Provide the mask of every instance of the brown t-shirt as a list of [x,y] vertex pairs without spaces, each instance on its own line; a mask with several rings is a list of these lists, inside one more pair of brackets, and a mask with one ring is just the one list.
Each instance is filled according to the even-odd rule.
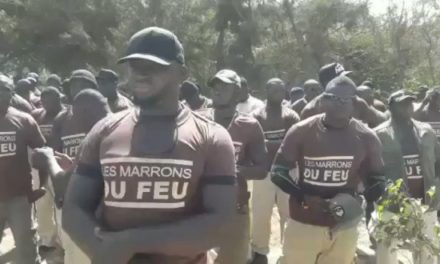
[[[250,115],[243,113],[236,112],[232,120],[227,128],[233,142],[235,150],[235,160],[237,165],[243,165],[241,166],[251,165],[257,158],[267,155],[267,151],[265,145],[264,133],[262,128],[258,121]],[[248,189],[246,177],[239,177],[237,178],[238,186],[238,206],[239,210],[244,209],[247,207],[250,196]],[[214,121],[215,111],[212,107],[199,112],[204,116]]]
[[267,167],[269,171],[273,161],[273,160],[277,152],[286,133],[293,124],[299,122],[299,117],[296,112],[284,106],[281,107],[281,112],[273,113],[267,110],[267,106],[260,109],[253,113],[253,115],[259,122],[264,132],[265,140],[266,145],[268,153],[267,158]]
[[[299,169],[299,175],[294,179],[301,187],[305,194],[319,196],[325,199],[329,199],[342,192],[356,193],[361,182],[371,172],[379,172],[383,166],[383,162],[381,158],[381,143],[373,131],[356,119],[352,119],[347,127],[343,129],[327,128],[322,121],[324,115],[320,114],[299,122],[288,131],[279,151],[279,156],[276,161],[277,165],[286,166],[291,169],[295,168],[297,162]],[[305,208],[291,195],[290,202],[290,215],[293,219],[307,224],[323,226],[331,226],[335,224],[334,219],[323,211],[318,213]]]
[[50,139],[49,144],[53,149],[57,151],[65,154],[71,157],[76,157],[79,147],[86,135],[88,131],[84,131],[77,118],[73,115],[72,110],[70,106],[59,114],[58,114],[53,123],[52,132]]
[[[353,118],[355,118],[369,125],[369,127],[373,128],[380,124],[386,120],[386,116],[379,111],[375,111],[371,108],[370,108],[366,102],[358,97],[355,97]],[[323,95],[323,93],[315,98],[306,105],[301,113],[301,119],[303,120],[309,117],[319,114],[323,113],[323,110],[321,106],[321,102]]]
[[403,156],[404,163],[405,169],[408,185],[408,190],[411,197],[424,199],[425,194],[424,187],[423,172],[422,174],[421,168],[419,152],[417,141],[415,135],[412,130],[408,131],[401,131],[400,133],[396,133],[399,139]]
[[111,102],[109,100],[109,105],[112,112],[115,113],[123,111],[128,109],[131,107],[133,107],[133,103],[126,97],[119,93],[117,94],[117,98],[116,100]]
[[306,99],[304,98],[301,99],[297,101],[292,104],[291,104],[290,108],[296,112],[296,113],[301,114],[301,113],[307,104],[308,103]]
[[[231,184],[235,182],[234,150],[230,136],[224,128],[192,112],[184,106],[178,116],[174,119],[166,121],[158,120],[145,120],[140,117],[136,109],[119,113],[100,121],[87,136],[82,146],[82,150],[79,156],[78,171],[82,168],[94,168],[101,171],[104,188],[104,193],[102,211],[102,225],[111,230],[121,230],[143,226],[152,226],[177,222],[200,213],[203,209],[203,201],[202,190],[204,184],[222,182]],[[172,123],[173,128],[163,132],[164,136],[173,134],[174,142],[168,150],[157,154],[150,154],[144,142],[146,135],[152,126],[157,126],[166,122]],[[174,263],[206,263],[203,253],[192,257],[181,257],[158,255],[142,255],[142,259],[149,259],[151,264]]]
[[[57,116],[53,116],[47,115],[47,111],[42,108],[40,108],[33,111],[32,110],[32,115],[37,123],[38,123],[40,130],[45,138],[47,142],[51,142],[50,137],[52,133],[52,129],[54,121],[56,117]],[[60,112],[63,111],[62,109]]]
[[415,115],[415,119],[420,120],[418,121],[429,123],[432,128],[438,140],[439,138],[440,140],[440,112],[436,112],[430,111],[426,108],[422,110],[422,111]]
[[15,93],[11,99],[11,106],[19,110],[30,114],[34,109],[34,107],[22,97]]
[[39,129],[37,124],[33,118],[28,114],[11,107],[10,106],[5,116],[0,117],[0,203],[14,197],[29,194],[32,188],[31,185],[32,180],[31,175],[31,170],[28,158],[28,147],[32,148],[41,147],[45,144],[44,138]]

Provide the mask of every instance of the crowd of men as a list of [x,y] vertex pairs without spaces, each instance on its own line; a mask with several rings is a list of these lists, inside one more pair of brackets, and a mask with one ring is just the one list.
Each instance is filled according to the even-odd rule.
[[[118,73],[103,68],[96,76],[86,69],[75,70],[65,81],[53,73],[44,82],[36,72],[14,81],[4,74],[0,74],[0,228],[11,228],[16,247],[15,264],[41,263],[40,254],[56,247],[64,248],[64,264],[121,264],[128,263],[161,264],[219,263],[224,264],[267,264],[273,205],[278,207],[283,248],[279,264],[349,264],[355,261],[359,227],[364,216],[368,221],[389,180],[403,179],[407,195],[420,200],[431,208],[424,216],[426,236],[434,237],[440,195],[426,196],[432,186],[439,187],[440,135],[440,87],[435,87],[418,97],[404,90],[393,92],[385,104],[375,98],[375,91],[368,81],[357,86],[340,63],[330,63],[320,69],[316,79],[307,80],[302,87],[288,88],[283,80],[274,77],[265,84],[265,102],[252,96],[246,80],[231,69],[220,70],[207,82],[212,91],[211,99],[202,94],[200,85],[190,81],[182,44],[171,31],[151,26],[138,32],[129,40],[126,55],[117,62],[127,65],[128,73],[126,87],[122,93]],[[378,264],[398,264],[396,253],[389,245],[379,243],[375,245]],[[424,251],[419,263],[437,263],[437,257]],[[34,232],[34,217],[38,232]]]

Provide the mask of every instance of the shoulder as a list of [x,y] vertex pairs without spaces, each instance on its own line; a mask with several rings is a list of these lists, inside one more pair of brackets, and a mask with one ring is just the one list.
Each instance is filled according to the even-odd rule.
[[314,115],[305,119],[302,120],[295,124],[289,129],[288,133],[291,134],[296,134],[297,136],[301,136],[306,134],[311,129],[313,129],[318,126],[320,121],[323,116],[323,114],[317,114],[319,115]]
[[284,118],[292,118],[298,121],[300,119],[298,113],[290,108],[286,106],[282,106],[282,114]]
[[34,110],[31,112],[31,115],[35,118],[39,117],[43,114],[45,110],[43,108],[39,108]]
[[12,107],[10,107],[7,115],[11,118],[16,120],[23,124],[29,124],[36,123],[35,119],[31,116],[31,114],[18,110]]
[[208,109],[205,109],[202,113],[193,111],[190,112],[190,116],[194,123],[197,128],[195,131],[202,134],[202,138],[204,138],[209,142],[215,142],[219,140],[231,140],[229,133],[225,128],[213,121],[210,117],[206,115]]
[[390,120],[388,120],[384,122],[373,129],[374,132],[378,134],[380,134],[385,133],[392,125],[392,121]]
[[255,117],[250,114],[242,113],[237,113],[236,117],[234,119],[233,123],[238,125],[242,127],[245,126],[253,127],[258,126],[259,126],[259,122]]

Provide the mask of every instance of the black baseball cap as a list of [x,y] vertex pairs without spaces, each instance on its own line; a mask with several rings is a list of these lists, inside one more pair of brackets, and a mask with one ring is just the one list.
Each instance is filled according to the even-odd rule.
[[0,74],[0,89],[6,89],[12,91],[14,90],[14,85],[12,79],[7,76],[3,74]]
[[76,79],[88,81],[88,82],[94,86],[89,88],[94,88],[96,89],[98,85],[95,77],[90,71],[83,69],[79,69],[72,72],[68,82],[70,83],[71,81]]
[[330,63],[330,64],[324,65],[319,71],[319,80],[322,86],[325,88],[328,83],[336,77],[342,75],[346,75],[352,72],[350,71],[346,71],[341,63]]
[[172,62],[176,62],[179,64],[185,64],[183,47],[181,43],[174,33],[165,29],[157,27],[148,27],[134,34],[129,41],[125,57],[119,59],[118,63],[124,63],[131,60],[148,60],[162,65],[169,66]]
[[224,83],[229,84],[233,84],[240,88],[241,88],[242,79],[235,71],[228,69],[223,69],[218,72],[209,80],[208,85],[211,86],[212,86],[214,80],[218,80]]
[[96,80],[99,81],[107,80],[110,81],[118,81],[119,78],[117,73],[112,70],[108,69],[101,69],[96,77]]
[[333,230],[341,230],[356,227],[364,215],[364,211],[362,207],[362,200],[358,197],[356,198],[350,194],[346,193],[340,193],[328,201],[329,203],[329,211],[337,223]]
[[399,103],[404,101],[407,100],[415,101],[416,100],[416,96],[412,93],[408,91],[403,90],[399,90],[391,94],[388,99],[388,103],[389,105],[393,103]]

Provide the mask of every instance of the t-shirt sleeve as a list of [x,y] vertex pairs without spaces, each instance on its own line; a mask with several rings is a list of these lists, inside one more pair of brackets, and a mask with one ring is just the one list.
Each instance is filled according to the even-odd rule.
[[103,132],[105,128],[105,119],[97,123],[87,135],[81,144],[79,153],[77,156],[78,164],[77,171],[82,175],[91,175],[100,172],[100,145],[102,137]]
[[371,175],[378,175],[382,173],[383,173],[384,167],[384,163],[382,155],[382,145],[380,140],[378,136],[373,132],[372,133],[368,133],[366,139],[366,145],[367,153],[366,162],[367,160],[366,168],[370,174]]
[[300,119],[297,113],[293,110],[292,110],[290,111],[289,111],[286,117],[286,127],[288,130],[292,126],[298,122],[299,122]]
[[203,175],[203,179],[205,183],[226,184],[234,184],[236,176],[235,167],[235,153],[233,143],[231,138],[228,132],[224,128],[219,125],[213,125],[212,128],[211,133],[206,150],[206,160]]
[[259,122],[256,120],[250,127],[248,135],[249,135],[249,140],[245,146],[247,159],[248,160],[255,164],[260,164],[266,162],[267,150],[265,142],[265,138],[263,130]]
[[37,148],[42,147],[46,144],[44,137],[41,132],[37,123],[30,115],[27,120],[27,127],[26,131],[27,135],[27,142],[29,147],[32,148]]
[[293,125],[288,131],[278,151],[274,164],[279,165],[286,166],[290,168],[293,168],[298,160],[300,152],[300,132],[301,128],[297,125]]

